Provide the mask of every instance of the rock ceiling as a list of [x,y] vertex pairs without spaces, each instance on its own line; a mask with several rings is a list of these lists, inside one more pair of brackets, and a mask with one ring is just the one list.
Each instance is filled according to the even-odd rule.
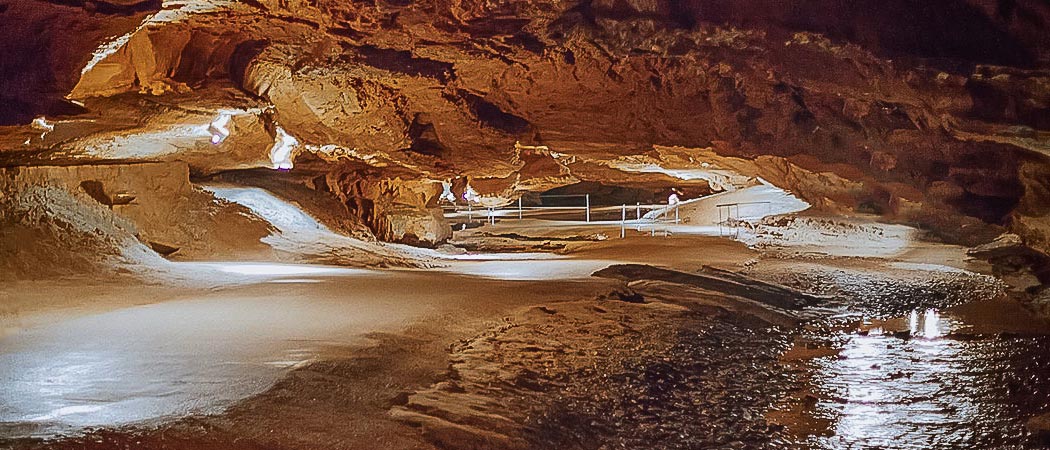
[[[274,0],[0,0],[0,161],[7,165],[105,160],[185,160],[196,175],[269,165],[282,132],[293,138],[296,169],[317,172],[347,203],[384,196],[424,207],[437,193],[428,181],[468,177],[482,194],[509,200],[518,192],[624,176],[609,163],[632,158],[662,164],[712,164],[765,178],[826,209],[874,212],[932,228],[960,241],[987,224],[1012,228],[1039,248],[1050,248],[1050,6],[1042,0],[825,0],[802,2],[763,0],[422,1]],[[213,144],[214,121],[225,116],[229,137]]]

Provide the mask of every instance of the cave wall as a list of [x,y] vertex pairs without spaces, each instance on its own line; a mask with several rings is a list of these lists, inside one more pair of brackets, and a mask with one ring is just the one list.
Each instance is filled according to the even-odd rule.
[[150,14],[161,8],[161,0],[104,0],[100,1],[72,0],[1,0],[0,5],[0,21],[3,36],[0,45],[0,125],[26,123],[38,114],[68,114],[82,111],[76,105],[67,102],[63,99],[78,82],[82,68],[86,66],[99,46],[108,40],[132,31]]
[[[620,175],[605,171],[602,161],[671,145],[756,162],[752,175],[794,172],[820,176],[781,176],[787,187],[822,208],[876,213],[941,230],[948,238],[974,235],[969,229],[982,224],[1012,228],[1046,249],[1045,170],[1050,138],[1050,5],[1038,0],[893,2],[826,0],[790,4],[780,1],[670,0],[344,2],[335,0],[232,2],[201,0],[165,5],[148,2],[6,1],[0,9],[0,24],[17,22],[3,48],[5,97],[34,100],[34,92],[71,93],[93,111],[104,105],[131,116],[145,108],[135,102],[102,100],[136,95],[209,108],[272,105],[281,126],[324,162],[313,169],[332,172],[333,188],[363,217],[376,214],[358,203],[410,205],[416,215],[426,213],[426,202],[391,200],[389,182],[426,183],[463,177],[483,194],[504,202],[521,193]],[[104,140],[114,132],[104,129],[38,144],[40,152],[79,152],[87,139]],[[134,30],[126,42],[80,77],[79,71],[100,41]],[[138,134],[159,127],[167,118],[155,113],[133,118]],[[75,40],[56,30],[72,22],[89,32]],[[244,154],[264,151],[265,137],[243,142]],[[188,158],[196,172],[212,172],[207,158]],[[521,146],[547,149],[522,159]],[[367,169],[347,172],[342,160]],[[556,155],[571,155],[575,167]]]
[[[173,252],[175,258],[197,259],[258,257],[270,255],[269,247],[259,241],[272,232],[268,224],[238,205],[217,203],[211,194],[190,184],[188,164],[179,162],[15,167],[0,168],[0,200],[18,197],[20,193],[38,189],[58,189],[79,203],[61,214],[75,219],[68,228],[82,228],[85,234],[105,234],[106,227],[118,223],[128,223],[119,227],[146,245],[164,253]],[[24,211],[6,218],[5,224],[15,225],[31,217],[47,217],[63,206],[43,203],[23,205]],[[115,249],[81,248],[66,235],[57,241],[68,243],[71,249],[89,253]],[[84,213],[100,207],[108,209],[108,213],[96,218]],[[4,247],[17,248],[14,242],[4,242]],[[232,226],[237,233],[229,232]]]

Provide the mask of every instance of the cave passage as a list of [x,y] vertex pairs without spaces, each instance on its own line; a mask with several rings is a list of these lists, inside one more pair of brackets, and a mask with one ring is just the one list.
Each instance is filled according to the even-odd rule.
[[612,1],[0,0],[0,450],[612,449],[1043,449],[1050,441],[1050,0]]

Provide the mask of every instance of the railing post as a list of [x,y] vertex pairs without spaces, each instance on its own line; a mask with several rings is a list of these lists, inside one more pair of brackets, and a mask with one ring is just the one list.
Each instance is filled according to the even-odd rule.
[[640,220],[641,219],[640,208],[640,202],[636,202],[636,220]]
[[468,200],[467,204],[468,208],[468,223],[471,222],[472,222],[472,206]]
[[591,221],[590,216],[590,201],[589,194],[585,194],[586,204],[586,222],[590,222]]
[[[734,224],[734,239],[738,239],[739,237],[739,223],[735,223]],[[736,206],[736,217],[737,215],[736,221],[739,222],[741,219],[740,206],[738,203]]]
[[522,199],[523,198],[519,197],[518,202],[518,217],[520,221],[523,217],[522,206]]
[[679,204],[676,203],[675,206],[675,224],[678,224],[679,222]]
[[622,208],[621,227],[621,239],[625,239],[625,233],[626,211],[626,204],[624,204]]

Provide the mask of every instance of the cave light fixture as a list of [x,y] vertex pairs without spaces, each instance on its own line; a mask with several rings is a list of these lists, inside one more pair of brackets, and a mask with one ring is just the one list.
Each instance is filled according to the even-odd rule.
[[217,145],[225,141],[230,136],[231,132],[228,127],[230,121],[232,117],[229,113],[223,112],[214,120],[208,125],[208,131],[211,136],[210,140],[213,145]]
[[481,198],[477,191],[473,189],[473,187],[468,184],[464,190],[463,199],[467,201],[469,205],[470,202],[476,203],[480,202]]
[[276,170],[289,170],[293,168],[293,163],[291,159],[293,152],[300,142],[294,137],[289,134],[280,126],[276,126],[276,134],[273,146],[271,148],[269,155],[272,164],[272,168]]
[[452,190],[452,183],[449,181],[442,181],[442,192],[439,197],[439,201],[445,201],[452,204],[455,204],[456,198]]
[[222,143],[233,134],[230,126],[234,117],[246,115],[260,115],[264,111],[260,108],[221,108],[216,111],[216,116],[208,123],[194,126],[194,136],[209,137],[210,144],[217,145]]
[[53,123],[48,122],[45,116],[39,116],[34,119],[30,124],[31,128],[37,131],[41,131],[40,139],[44,139],[46,135],[50,132],[54,131],[55,127]]

